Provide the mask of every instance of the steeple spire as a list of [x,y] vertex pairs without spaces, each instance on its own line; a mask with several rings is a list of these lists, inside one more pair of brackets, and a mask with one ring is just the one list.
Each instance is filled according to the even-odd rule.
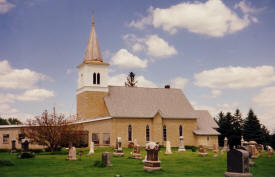
[[102,58],[100,50],[99,45],[96,34],[95,28],[94,15],[92,17],[92,26],[88,42],[85,54],[84,61],[85,62],[94,61],[98,61],[102,62]]

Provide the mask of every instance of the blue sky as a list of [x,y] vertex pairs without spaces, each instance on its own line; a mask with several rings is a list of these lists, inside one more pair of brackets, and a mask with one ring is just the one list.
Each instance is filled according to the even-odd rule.
[[245,117],[249,108],[253,108],[260,120],[271,130],[275,129],[275,113],[273,109],[275,105],[275,31],[275,2],[271,0],[256,1],[242,0],[223,1],[219,0],[187,1],[169,1],[149,0],[129,1],[125,0],[115,1],[89,0],[76,1],[62,0],[0,0],[0,115],[5,117],[16,116],[23,120],[39,114],[45,109],[50,109],[55,105],[58,112],[69,114],[75,114],[77,70],[76,66],[82,63],[90,31],[92,11],[95,15],[96,31],[104,61],[111,63],[109,76],[111,85],[122,85],[127,74],[131,71],[135,72],[140,86],[149,87],[162,87],[166,84],[182,89],[195,108],[200,109],[208,109],[214,117],[220,111],[233,111],[238,107]]

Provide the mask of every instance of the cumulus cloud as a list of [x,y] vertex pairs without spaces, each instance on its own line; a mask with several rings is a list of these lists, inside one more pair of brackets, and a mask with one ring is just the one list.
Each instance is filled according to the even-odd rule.
[[155,58],[163,58],[178,54],[177,53],[177,50],[171,45],[169,45],[167,41],[155,34],[146,36],[145,38],[139,38],[133,34],[127,34],[123,36],[123,38],[129,46],[131,46],[133,52],[138,52],[144,50],[145,50],[148,55]]
[[[127,76],[126,74],[120,74],[113,76],[109,78],[109,85],[118,86],[124,86],[125,84],[125,83]],[[144,76],[140,75],[135,77],[138,82],[137,81],[137,86],[140,87],[146,87],[157,88],[157,85],[151,81],[146,79]]]
[[235,5],[234,7],[235,9],[240,8],[241,11],[245,14],[250,14],[248,13],[254,14],[252,13],[257,13],[263,10],[263,8],[257,9],[259,8],[252,8],[249,4],[248,6],[247,1],[243,0],[238,3],[236,4]]
[[115,53],[111,59],[112,64],[118,66],[122,68],[146,68],[147,66],[147,59],[143,60],[129,52],[129,51],[125,49],[121,49],[116,53]]
[[7,60],[2,60],[4,61],[0,61],[0,88],[11,89],[27,89],[34,88],[36,83],[37,84],[40,81],[45,80],[49,80],[49,77],[46,76],[40,73],[35,72],[28,69],[13,69],[9,64]]
[[9,12],[11,9],[15,7],[15,5],[11,3],[10,3],[6,0],[0,0],[0,14],[4,14]]
[[273,82],[275,82],[275,75],[274,68],[271,66],[259,66],[254,68],[252,67],[235,67],[229,66],[231,67],[218,68],[211,70],[206,70],[200,73],[198,73],[194,75],[195,79],[195,85],[202,87],[208,87],[214,89],[233,88],[231,89],[245,88],[249,88],[268,85],[269,84]]
[[173,87],[183,89],[186,85],[188,83],[188,79],[187,79],[183,77],[177,77],[173,79],[172,80],[171,82]]
[[[150,7],[148,11],[148,16],[143,17],[139,20],[134,20],[130,22],[129,26],[137,28],[142,29],[147,25],[152,25],[156,28],[161,28],[166,31],[172,34],[176,33],[179,29],[185,29],[189,31],[194,33],[206,35],[214,37],[221,37],[225,35],[234,33],[244,29],[250,24],[255,21],[255,17],[249,13],[253,8],[249,9],[249,6],[244,3],[237,5],[242,9],[243,17],[241,17],[235,12],[228,7],[220,0],[209,0],[205,2],[200,2],[196,1],[192,3],[190,2],[183,2],[165,9],[158,8],[154,8]],[[254,20],[251,19],[253,16]]]
[[222,95],[222,91],[221,90],[213,89],[212,89],[210,94],[206,94],[202,95],[202,97],[207,98],[215,98],[221,95]]
[[9,94],[4,94],[0,93],[0,104],[7,103],[13,103],[15,99],[15,95],[11,94],[7,93]]
[[52,91],[51,91],[44,89],[31,89],[33,90],[28,90],[23,93],[24,94],[18,95],[16,99],[22,101],[42,101],[46,99],[54,96],[54,92]]
[[237,108],[239,108],[239,104],[240,105],[238,102],[234,102],[229,104],[228,103],[213,105],[215,106],[204,105],[200,105],[195,102],[192,102],[192,106],[193,105],[195,109],[200,110],[208,110],[213,117],[217,116],[218,113],[222,111],[225,113],[229,112],[234,113]]

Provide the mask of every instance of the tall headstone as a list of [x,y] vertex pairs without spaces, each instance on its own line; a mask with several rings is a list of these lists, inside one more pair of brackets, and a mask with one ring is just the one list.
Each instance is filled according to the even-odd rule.
[[252,154],[253,152],[252,151],[253,145],[248,145],[246,146],[245,147],[245,148],[249,154],[249,166],[254,166],[255,164],[255,163],[252,159]]
[[77,160],[76,155],[76,148],[71,145],[69,147],[68,157],[67,160]]
[[268,153],[268,157],[271,158],[273,154],[273,148],[271,146],[267,146]]
[[154,171],[159,170],[161,169],[160,164],[160,162],[158,158],[159,146],[159,145],[154,142],[149,142],[151,143],[147,143],[145,147],[146,152],[147,156],[145,160],[144,161],[144,170],[147,171]]
[[208,153],[206,149],[203,145],[200,145],[199,147],[199,151],[198,155],[201,156],[207,156],[208,154]]
[[113,155],[117,157],[121,157],[124,156],[123,150],[122,147],[121,137],[117,137],[115,151],[114,149]]
[[252,177],[252,175],[253,174],[249,173],[249,154],[247,151],[240,149],[232,149],[228,152],[227,153],[227,172],[223,175],[226,177]]
[[102,155],[102,163],[106,165],[108,167],[112,166],[112,165],[110,161],[110,152],[103,152]]
[[170,141],[166,141],[166,150],[165,154],[172,154]]
[[226,136],[224,139],[224,146],[222,150],[224,151],[228,151],[229,150],[228,145],[228,140]]
[[12,143],[11,153],[16,153],[16,140],[12,140],[11,145]]
[[179,146],[178,150],[179,152],[186,151],[184,144],[184,138],[185,137],[181,136],[179,138]]
[[89,155],[95,154],[94,153],[94,143],[95,142],[91,141],[90,146],[90,150],[88,154]]

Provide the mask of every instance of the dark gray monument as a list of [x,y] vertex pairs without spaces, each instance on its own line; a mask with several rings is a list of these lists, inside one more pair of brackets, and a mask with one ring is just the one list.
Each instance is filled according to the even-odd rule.
[[252,177],[252,175],[253,174],[249,173],[249,153],[246,151],[242,149],[232,149],[228,152],[227,153],[227,172],[223,175],[226,177]]
[[29,144],[28,140],[24,140],[21,145],[22,147],[22,151],[25,152],[29,152]]
[[12,140],[11,145],[12,143],[11,153],[16,153],[16,140]]

